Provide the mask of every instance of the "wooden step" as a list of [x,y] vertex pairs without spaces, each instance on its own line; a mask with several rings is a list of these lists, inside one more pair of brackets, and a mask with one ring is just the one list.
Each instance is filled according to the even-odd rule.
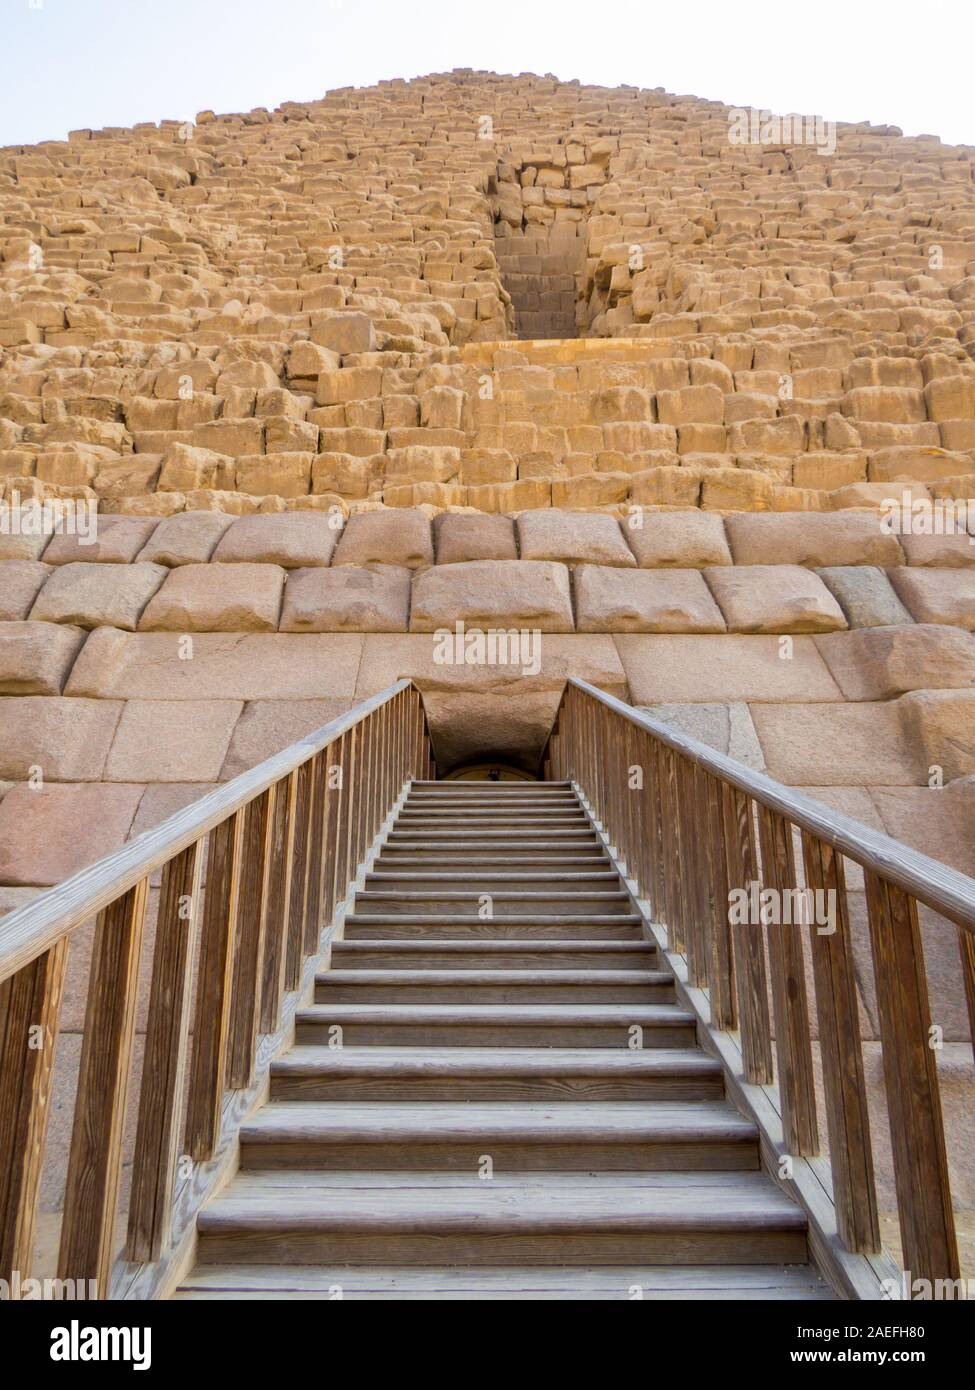
[[654,969],[658,959],[655,945],[648,941],[592,941],[554,940],[537,944],[530,941],[485,939],[452,941],[379,939],[375,940],[342,940],[331,945],[332,966],[342,969],[429,969],[578,970],[597,971],[641,968]]
[[315,1263],[438,1265],[579,1265],[645,1262],[665,1265],[792,1263],[806,1260],[805,1216],[761,1173],[569,1173],[501,1174],[484,1181],[468,1173],[323,1173],[293,1171],[241,1173],[198,1217],[199,1259],[203,1264],[233,1261],[285,1265]]
[[638,914],[619,913],[607,916],[579,915],[506,914],[501,918],[483,919],[474,913],[464,914],[413,915],[384,913],[353,913],[346,916],[344,930],[347,939],[360,939],[368,937],[411,939],[417,937],[448,939],[483,937],[496,940],[508,938],[560,939],[576,931],[581,938],[601,940],[644,940],[643,923]]
[[[468,912],[481,916],[479,909],[488,906],[493,918],[522,917],[526,915],[606,917],[613,914],[632,915],[632,903],[629,894],[620,889],[603,888],[596,891],[569,889],[549,891],[524,889],[498,891],[483,895],[464,889],[395,890],[367,888],[356,893],[354,907],[356,917],[377,913],[411,916],[454,916]],[[480,901],[482,896],[490,900],[488,905]]]
[[342,1045],[429,1046],[578,1047],[625,1048],[642,1043],[643,1047],[681,1047],[691,1045],[695,1038],[694,1016],[672,1004],[604,1004],[574,1005],[327,1004],[312,1005],[297,1012],[296,1042],[326,1044],[341,1031]]
[[336,1300],[457,1301],[710,1301],[835,1300],[835,1296],[810,1265],[585,1266],[474,1268],[387,1267],[244,1265],[216,1264],[195,1268],[173,1297],[181,1301],[300,1299],[304,1301]]
[[598,844],[584,849],[558,847],[545,851],[515,850],[501,851],[496,849],[453,851],[447,856],[440,849],[400,847],[386,842],[376,861],[376,869],[395,871],[402,867],[436,869],[443,868],[454,872],[529,868],[548,871],[564,868],[579,872],[594,868],[602,869],[611,862],[603,846]]
[[315,999],[317,1003],[344,1002],[354,1003],[395,1002],[411,1003],[476,1002],[514,1003],[669,1002],[673,999],[673,979],[669,972],[641,969],[591,972],[587,970],[425,969],[342,970],[333,968],[316,976]]
[[298,1168],[325,1171],[409,1170],[469,1172],[476,1175],[486,1154],[497,1171],[558,1171],[753,1170],[758,1166],[757,1130],[726,1102],[617,1102],[544,1104],[528,1102],[358,1102],[352,1103],[281,1102],[266,1105],[241,1127],[241,1164],[244,1169]]
[[548,1103],[578,1100],[682,1101],[719,1100],[725,1094],[721,1065],[698,1048],[593,1049],[547,1048],[351,1047],[338,1049],[301,1045],[271,1063],[271,1098],[277,1100],[383,1100],[544,1101]]

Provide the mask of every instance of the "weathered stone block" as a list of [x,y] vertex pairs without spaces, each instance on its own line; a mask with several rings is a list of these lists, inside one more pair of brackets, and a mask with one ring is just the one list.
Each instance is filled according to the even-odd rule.
[[811,637],[796,637],[787,649],[776,638],[768,636],[721,636],[619,635],[615,640],[629,683],[632,702],[641,705],[664,704],[784,701],[792,703],[840,701],[843,697]]
[[0,778],[24,782],[38,769],[43,781],[94,781],[100,778],[121,708],[117,701],[38,696],[10,697],[3,699],[3,732],[0,741]]
[[243,563],[275,565],[290,569],[328,565],[334,552],[342,518],[336,514],[308,511],[242,517],[235,521],[221,538],[212,555],[213,563]]
[[884,570],[870,566],[820,567],[816,572],[839,603],[851,628],[885,627],[902,623],[912,623],[913,619],[896,594]]
[[352,703],[350,699],[256,700],[246,705],[234,729],[230,744],[220,775],[221,780],[229,780],[337,718],[349,709]]
[[736,565],[798,565],[814,567],[858,565],[890,566],[904,563],[903,552],[896,538],[882,530],[880,515],[859,514],[803,513],[756,514],[730,516],[726,523],[729,541]]
[[381,563],[398,565],[413,569],[433,564],[434,556],[430,519],[422,512],[405,509],[392,510],[358,513],[350,517],[336,548],[333,560],[333,565]]
[[817,645],[847,700],[885,700],[911,691],[965,688],[975,688],[975,637],[961,629],[929,624],[907,624],[898,626],[865,628],[855,632],[830,634],[816,638]]
[[109,626],[131,631],[136,628],[141,614],[169,573],[164,566],[148,563],[136,563],[125,565],[73,562],[60,565],[48,578],[30,612],[31,620],[73,624],[86,628]]
[[52,567],[43,562],[30,559],[13,559],[0,562],[0,622],[26,619],[36,597],[44,583],[53,571]]
[[156,519],[98,514],[94,542],[87,544],[86,537],[76,534],[54,534],[44,553],[46,563],[62,565],[76,562],[110,564],[130,564],[150,539],[158,523]]
[[331,569],[313,568],[295,570],[290,573],[285,592],[280,624],[281,632],[404,632],[408,629],[409,617],[411,572],[404,567],[377,564],[368,566],[341,565]]
[[537,629],[542,632],[572,632],[574,627],[568,573],[564,565],[546,562],[522,561],[479,561],[437,566],[418,575],[414,580],[410,624],[411,632],[431,632],[463,622],[468,628]]
[[144,790],[143,785],[48,785],[35,791],[25,785],[14,788],[0,803],[0,880],[9,884],[51,886],[123,845]]
[[448,564],[479,560],[513,560],[518,558],[512,519],[502,515],[444,513],[434,518],[433,525],[437,564]]
[[960,570],[905,567],[890,571],[891,583],[915,620],[920,623],[940,623],[975,630],[975,569]]
[[725,622],[700,572],[695,569],[628,572],[614,567],[583,565],[574,570],[574,581],[577,630],[581,632],[606,632],[715,633],[726,631]]
[[640,525],[634,524],[636,518],[631,516],[624,519],[622,531],[641,568],[661,568],[700,569],[708,566],[732,564],[732,559],[725,533],[724,523],[721,517],[696,510],[639,514]]
[[751,710],[770,776],[791,786],[872,785],[915,785],[927,780],[922,758],[905,730],[897,704],[863,702],[846,704],[805,704],[798,710],[793,705],[755,704]]
[[158,593],[146,608],[139,626],[141,631],[174,631],[182,633],[276,631],[286,575],[282,567],[271,564],[228,563],[224,564],[189,564],[170,571]]
[[12,621],[0,624],[0,695],[59,695],[75,657],[85,638],[82,628],[31,621]]
[[547,560],[568,563],[587,563],[635,567],[636,561],[621,532],[618,522],[612,516],[561,511],[554,509],[524,512],[515,519],[520,553],[523,560]]
[[161,521],[137,557],[139,561],[156,563],[171,567],[194,563],[205,563],[210,559],[219,540],[233,523],[233,517],[215,512],[192,511],[177,514]]
[[104,770],[103,779],[108,782],[131,782],[137,775],[150,782],[216,781],[225,759],[232,733],[243,708],[242,701],[130,700],[124,705]]
[[752,633],[800,633],[832,631],[846,627],[846,620],[838,604],[818,576],[798,565],[737,566],[705,569],[704,573],[731,632]]

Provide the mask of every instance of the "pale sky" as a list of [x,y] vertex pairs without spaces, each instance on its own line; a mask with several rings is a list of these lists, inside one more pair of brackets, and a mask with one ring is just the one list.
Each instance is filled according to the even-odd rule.
[[972,98],[975,13],[973,0],[657,0],[161,0],[0,0],[0,146],[64,138],[70,129],[194,117],[198,110],[235,111],[319,98],[332,88],[465,67],[505,72],[533,71],[594,84],[657,87],[743,106],[900,126],[908,134],[931,133],[949,142],[975,144],[975,102]]

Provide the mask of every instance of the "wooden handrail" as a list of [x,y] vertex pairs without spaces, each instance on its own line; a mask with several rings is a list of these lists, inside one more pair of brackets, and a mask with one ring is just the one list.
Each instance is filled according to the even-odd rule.
[[[653,911],[651,927],[680,966],[689,996],[704,999],[701,1017],[716,1041],[738,1031],[741,1092],[758,1087],[774,1093],[781,1135],[766,1134],[778,1156],[801,1164],[817,1157],[820,1147],[803,937],[808,931],[829,1143],[833,1228],[820,1234],[853,1255],[877,1254],[881,1244],[844,858],[863,868],[904,1268],[914,1280],[956,1280],[959,1263],[918,909],[920,902],[957,924],[970,1026],[975,1040],[975,880],[823,806],[578,679],[568,680],[544,756],[546,778],[575,781]],[[809,914],[810,893],[831,908],[827,921]],[[740,905],[758,900],[764,909],[741,916]],[[808,909],[795,920],[785,901]]]
[[[280,1029],[284,1004],[292,1008],[320,949],[321,936],[407,782],[432,775],[430,740],[420,694],[409,680],[401,680],[9,914],[0,924],[0,1279],[29,1279],[68,942],[84,922],[96,921],[63,1214],[58,1274],[62,1280],[93,1281],[95,1297],[111,1297],[114,1275],[124,1263],[128,1288],[158,1290],[150,1269],[173,1249],[178,1160],[205,1168],[227,1141],[228,1096],[253,1094],[256,1063]],[[115,1242],[124,1125],[133,1053],[140,970],[151,875],[161,875],[125,1255],[120,1262]],[[183,1236],[205,1195],[205,1182],[180,1209]]]

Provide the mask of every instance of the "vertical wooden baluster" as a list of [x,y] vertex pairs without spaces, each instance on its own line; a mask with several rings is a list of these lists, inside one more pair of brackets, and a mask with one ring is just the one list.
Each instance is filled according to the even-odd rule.
[[210,831],[200,944],[200,958],[193,1026],[193,1044],[186,1126],[186,1150],[193,1159],[204,1162],[213,1156],[220,1133],[222,1105],[225,1085],[234,941],[239,895],[243,813],[239,810]]
[[[731,923],[735,963],[734,972],[745,1079],[753,1084],[766,1085],[773,1081],[773,1064],[767,978],[762,927],[759,922],[747,920]],[[734,889],[743,889],[751,898],[752,884],[758,892],[758,867],[751,802],[746,794],[728,784],[722,784],[722,795],[726,856],[729,879],[729,894]]]
[[336,908],[343,898],[345,885],[341,880],[342,870],[342,847],[348,811],[348,788],[346,780],[346,754],[348,733],[345,733],[325,752],[333,783],[330,793],[330,803],[328,837],[330,862],[328,872],[330,884],[329,894],[332,907],[330,918],[334,917]]
[[344,898],[353,877],[356,864],[355,857],[355,836],[356,813],[359,796],[359,762],[360,726],[356,725],[349,731],[344,756],[343,781],[345,790],[346,814],[343,823],[340,847],[341,869],[340,884],[340,896]]
[[669,832],[669,860],[671,872],[668,904],[670,915],[668,923],[668,946],[672,951],[683,953],[685,946],[685,933],[686,899],[684,895],[686,852],[682,844],[682,831],[678,793],[679,755],[670,748],[664,748],[665,758]]
[[354,867],[357,868],[364,858],[367,847],[371,840],[369,821],[369,803],[374,737],[373,719],[369,718],[361,723],[358,811],[356,825],[356,843],[354,855]]
[[158,910],[128,1222],[126,1258],[131,1261],[157,1260],[169,1245],[176,1170],[180,1141],[180,1123],[192,992],[192,966],[201,895],[202,841],[197,841],[170,859],[163,868]]
[[960,1274],[935,1053],[930,1044],[931,1021],[922,943],[914,898],[865,869],[866,890],[898,1208],[904,1266],[915,1280],[957,1279]]
[[802,838],[807,887],[815,894],[823,894],[822,905],[833,908],[826,932],[821,921],[812,921],[810,934],[834,1199],[840,1236],[848,1250],[866,1253],[880,1250],[880,1235],[856,993],[856,977],[842,857],[831,847],[804,830]]
[[795,895],[797,885],[790,823],[783,817],[763,806],[760,810],[760,833],[764,887],[777,890],[783,921],[768,925],[768,952],[774,1014],[776,1052],[785,1142],[788,1154],[810,1156],[817,1154],[819,1149],[810,1025],[806,994],[801,924],[785,922],[787,901],[798,901]]
[[669,916],[666,899],[666,878],[664,817],[661,748],[656,738],[648,734],[644,738],[644,755],[650,787],[648,836],[651,853],[649,891],[654,919],[659,923],[667,923]]
[[24,1280],[31,1275],[37,1206],[51,1096],[51,1083],[57,1039],[68,945],[66,937],[0,984],[0,1277],[9,1283],[16,1269]]
[[298,773],[296,769],[277,784],[274,798],[262,987],[259,1027],[262,1032],[273,1033],[279,1026],[283,996],[286,989],[285,969],[286,965],[294,844]]
[[302,956],[315,955],[319,950],[322,925],[324,890],[324,849],[328,808],[327,775],[327,748],[312,759],[310,820],[308,838],[308,855],[302,939]]
[[307,899],[309,846],[312,824],[314,793],[314,758],[309,758],[296,769],[297,783],[294,820],[293,848],[286,961],[286,981],[289,991],[297,988],[301,977],[304,951],[305,912]]
[[274,786],[242,807],[243,822],[239,895],[232,979],[227,1071],[227,1086],[233,1089],[247,1087],[252,1080],[256,1048],[270,874],[270,858],[273,818]]
[[96,1297],[109,1298],[124,1123],[136,1017],[139,966],[149,882],[145,878],[98,914],[91,960],[83,1039],[64,1203],[58,1270],[60,1278],[96,1280]]
[[737,1017],[733,954],[729,916],[729,872],[726,854],[721,784],[716,777],[703,772],[702,827],[701,832],[710,884],[711,917],[710,921],[709,978],[709,997],[712,1026],[721,1029],[734,1029],[737,1024]]
[[973,1051],[975,1051],[975,930],[958,927],[958,937],[962,975],[963,979],[969,1024],[970,1040]]

